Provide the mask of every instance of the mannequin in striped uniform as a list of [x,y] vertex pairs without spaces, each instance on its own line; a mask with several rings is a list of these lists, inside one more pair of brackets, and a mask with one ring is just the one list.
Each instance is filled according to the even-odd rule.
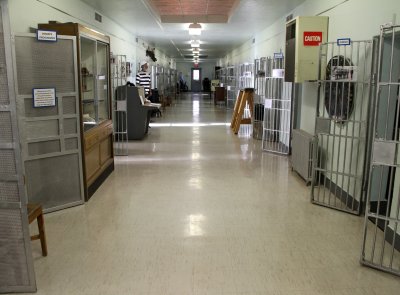
[[151,79],[150,74],[146,71],[148,71],[148,64],[146,61],[142,61],[140,65],[141,67],[141,71],[138,72],[136,76],[136,85],[144,87],[145,93],[145,99],[147,100],[151,100]]

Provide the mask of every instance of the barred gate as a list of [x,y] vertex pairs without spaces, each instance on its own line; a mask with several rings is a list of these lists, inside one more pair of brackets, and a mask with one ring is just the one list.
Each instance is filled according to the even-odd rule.
[[123,86],[127,84],[126,63],[126,55],[112,55],[111,72],[112,81],[113,113],[114,141],[114,154],[117,156],[128,156],[128,133],[127,110],[127,100],[126,102],[127,95],[122,95],[116,91],[119,86]]
[[400,96],[399,92],[400,86],[400,26],[387,25],[381,27],[381,33],[379,39],[379,51],[377,65],[377,86],[374,107],[372,149],[372,156],[369,173],[367,201],[361,260],[362,264],[400,276],[400,159],[399,155],[400,141]]
[[265,67],[265,88],[263,106],[263,118],[262,147],[264,151],[286,155],[290,154],[291,120],[292,96],[292,83],[288,82],[284,82],[284,58],[270,58],[266,60]]
[[363,187],[366,180],[365,163],[367,155],[368,116],[370,105],[371,67],[372,51],[372,41],[356,41],[344,40],[344,43],[336,42],[321,44],[320,49],[320,62],[317,113],[315,128],[315,145],[313,161],[313,174],[311,199],[312,203],[358,215],[361,213],[364,191]]

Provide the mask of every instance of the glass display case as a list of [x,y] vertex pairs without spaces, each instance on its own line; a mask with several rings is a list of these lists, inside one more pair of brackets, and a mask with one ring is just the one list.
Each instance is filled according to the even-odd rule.
[[77,40],[78,70],[80,89],[80,106],[82,149],[85,185],[85,197],[87,201],[101,184],[114,169],[113,138],[113,127],[111,117],[111,94],[110,90],[111,86],[110,67],[110,38],[107,36],[82,25],[75,23],[64,23],[50,22],[47,24],[39,24],[39,29],[56,31],[60,35],[66,35],[75,36]]
[[80,40],[81,47],[80,66],[81,76],[83,123],[85,132],[88,130],[110,118],[108,92],[108,66],[109,62],[108,51],[108,45],[81,35]]

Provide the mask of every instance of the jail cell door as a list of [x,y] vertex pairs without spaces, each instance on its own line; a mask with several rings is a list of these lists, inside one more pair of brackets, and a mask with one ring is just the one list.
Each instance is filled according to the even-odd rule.
[[291,111],[292,83],[288,82],[284,82],[284,60],[279,58],[275,58],[273,59],[269,59],[269,64],[267,63],[268,70],[264,71],[268,74],[265,80],[265,94],[263,114],[263,128],[262,147],[264,151],[285,155],[288,155],[290,151],[291,123]]
[[364,184],[366,180],[365,163],[367,156],[368,115],[370,104],[371,66],[372,52],[372,41],[356,41],[344,40],[344,42],[325,43],[320,46],[320,68],[317,107],[317,114],[315,128],[315,146],[313,160],[313,171],[311,199],[312,203],[358,215],[360,214],[364,197]]
[[78,93],[76,41],[75,37],[65,36],[58,36],[57,42],[39,42],[33,34],[14,36],[14,60],[16,71],[17,106],[19,126],[21,138],[22,154],[26,179],[26,191],[30,202],[42,204],[46,212],[61,209],[83,203],[83,184],[81,150],[79,94]]
[[26,200],[24,190],[23,178],[16,113],[16,100],[14,91],[11,42],[11,38],[8,15],[8,10],[7,1],[0,0],[0,114],[0,293],[27,292],[32,292],[36,291],[36,287],[35,276],[33,266]]
[[377,70],[377,88],[374,107],[374,113],[372,149],[372,155],[368,185],[368,192],[362,252],[361,263],[368,266],[395,274],[400,276],[400,158],[399,154],[400,142],[400,98],[399,94],[400,82],[400,26],[382,26],[379,41],[379,50]]

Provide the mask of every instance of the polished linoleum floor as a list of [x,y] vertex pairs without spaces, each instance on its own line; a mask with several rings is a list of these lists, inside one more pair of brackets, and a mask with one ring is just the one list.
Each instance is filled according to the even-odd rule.
[[171,294],[175,295],[206,294],[291,294],[295,295],[332,294],[399,295],[400,278],[360,266],[359,261],[363,223],[364,219],[310,204],[310,191],[303,181],[291,171],[289,158],[261,152],[261,143],[249,137],[249,130],[244,127],[239,136],[233,135],[226,123],[231,121],[231,113],[224,108],[212,105],[206,96],[188,94],[175,101],[153,125],[148,136],[143,140],[129,143],[129,155],[116,158],[115,171],[85,205],[45,215],[49,253],[49,257],[41,257],[39,243],[33,242],[35,268],[39,294],[55,295],[72,294]]

